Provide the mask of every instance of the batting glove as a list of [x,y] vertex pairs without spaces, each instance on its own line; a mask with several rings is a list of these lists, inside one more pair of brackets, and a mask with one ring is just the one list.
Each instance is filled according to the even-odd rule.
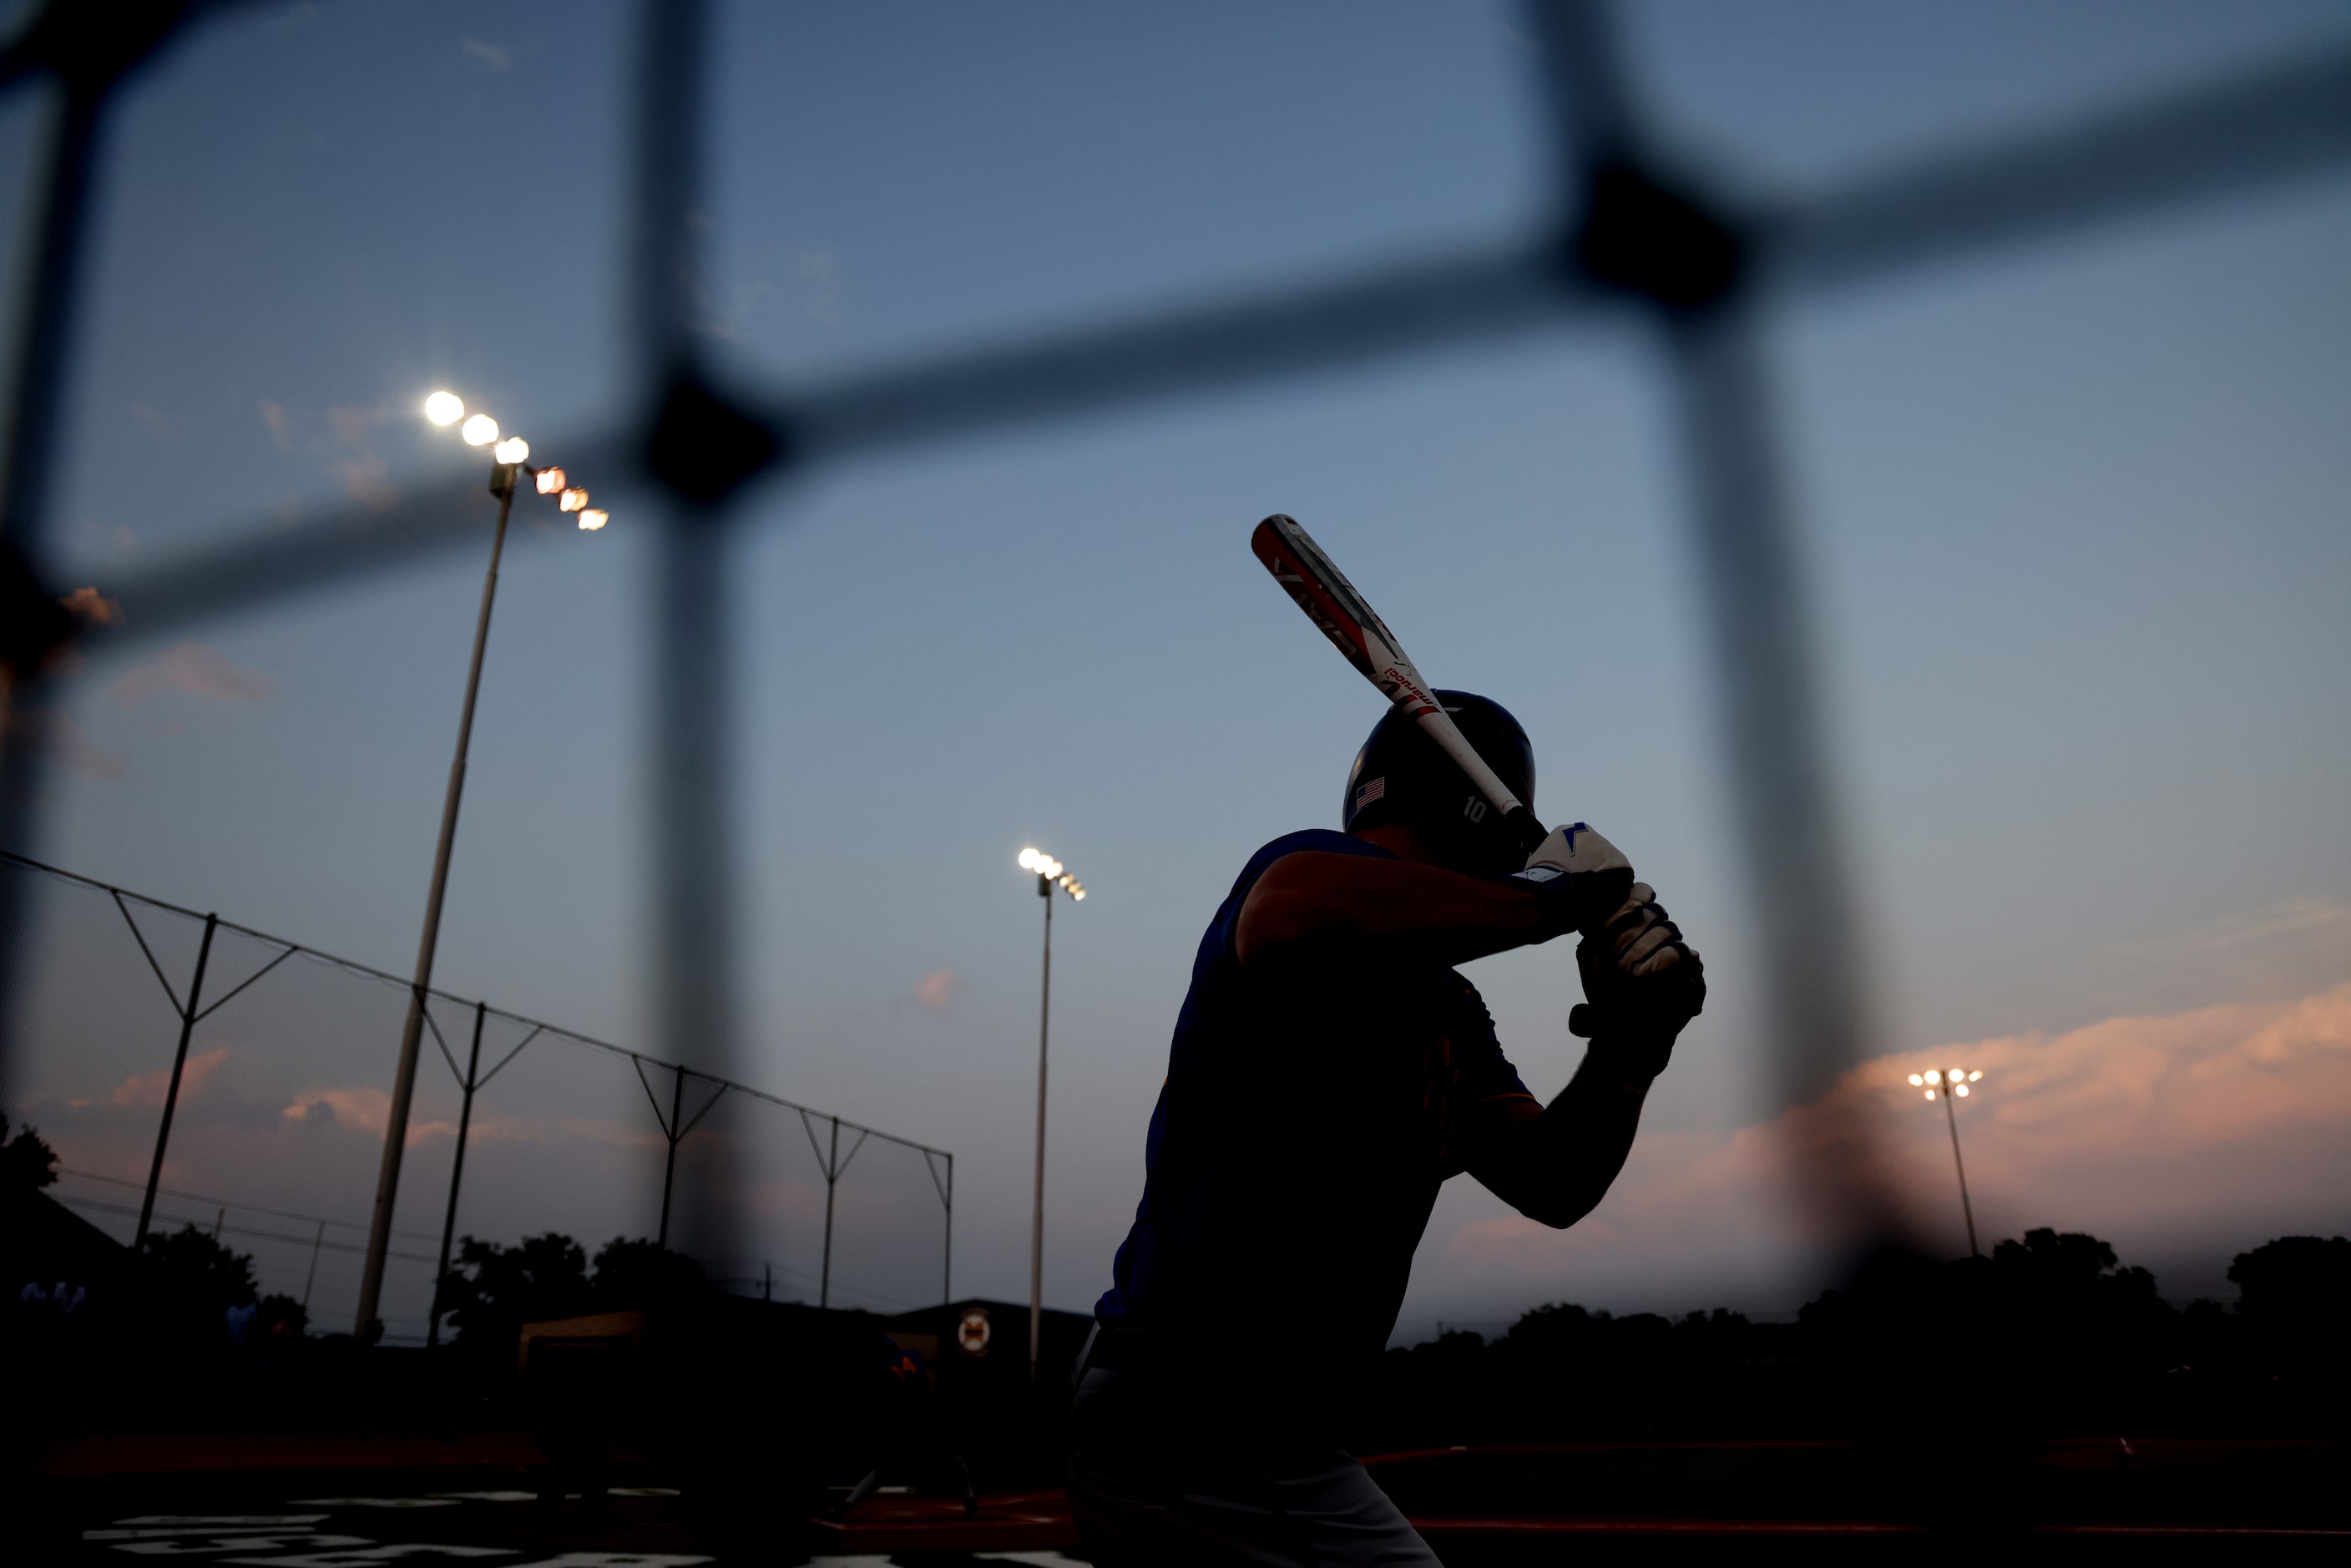
[[1543,940],[1572,931],[1591,931],[1625,900],[1633,883],[1633,868],[1624,854],[1601,834],[1581,822],[1556,829],[1529,855],[1526,869],[1503,880],[1533,891],[1543,909],[1546,929]]
[[1576,956],[1587,1000],[1571,1010],[1569,1030],[1627,1056],[1627,1066],[1651,1078],[1663,1070],[1678,1032],[1702,1010],[1706,991],[1702,963],[1646,883],[1635,883],[1629,898],[1584,936]]

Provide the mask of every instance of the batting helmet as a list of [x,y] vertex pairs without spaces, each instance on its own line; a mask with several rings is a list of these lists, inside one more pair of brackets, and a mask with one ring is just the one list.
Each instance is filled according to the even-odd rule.
[[[1347,831],[1400,821],[1415,828],[1448,863],[1478,873],[1500,874],[1519,869],[1525,852],[1489,802],[1399,704],[1385,713],[1356,756],[1347,781],[1341,826]],[[1463,691],[1439,689],[1433,694],[1472,747],[1509,789],[1531,810],[1534,802],[1535,768],[1531,741],[1512,714],[1492,700]]]

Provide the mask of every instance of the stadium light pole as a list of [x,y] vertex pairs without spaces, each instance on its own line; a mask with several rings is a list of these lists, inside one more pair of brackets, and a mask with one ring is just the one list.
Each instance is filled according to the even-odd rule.
[[1970,1084],[1981,1081],[1984,1072],[1956,1068],[1945,1071],[1933,1070],[1909,1075],[1909,1082],[1915,1087],[1922,1087],[1927,1101],[1941,1100],[1946,1112],[1971,1257],[1981,1258],[1965,1178],[1953,1102],[1970,1095]]
[[1017,864],[1036,875],[1039,894],[1044,901],[1043,943],[1034,1196],[1033,1199],[1029,1327],[1029,1354],[1032,1385],[1039,1376],[1041,1337],[1041,1262],[1046,1136],[1048,1047],[1050,1022],[1050,934],[1054,891],[1058,886],[1075,901],[1082,901],[1086,894],[1082,883],[1067,873],[1062,862],[1030,846],[1020,851]]
[[[587,508],[588,491],[569,486],[560,467],[530,468],[528,444],[517,435],[502,438],[496,420],[480,412],[466,418],[464,401],[447,391],[436,391],[423,402],[425,418],[437,427],[455,424],[468,445],[491,448],[494,464],[489,487],[500,504],[474,637],[457,740],[449,775],[416,965],[391,1102],[354,1330],[360,1343],[372,1343],[381,1334],[378,1310],[422,1036],[480,680],[509,513],[521,476],[528,474],[538,493],[557,496],[561,511],[578,514],[581,530],[599,531],[609,519],[607,512]],[[434,1286],[437,1309],[440,1283]]]

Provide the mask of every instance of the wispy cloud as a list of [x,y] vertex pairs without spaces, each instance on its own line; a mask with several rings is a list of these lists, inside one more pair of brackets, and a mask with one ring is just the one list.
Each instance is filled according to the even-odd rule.
[[[380,1136],[389,1125],[390,1095],[379,1087],[308,1089],[297,1093],[279,1113],[283,1121],[314,1126],[334,1126]],[[455,1124],[445,1121],[411,1121],[402,1145],[410,1148],[434,1136],[455,1136]]]
[[[170,1071],[166,1068],[128,1076],[109,1096],[110,1103],[119,1106],[162,1105],[169,1089]],[[183,1100],[193,1095],[231,1057],[231,1047],[221,1046],[191,1055],[184,1064],[180,1094]]]
[[477,68],[492,72],[505,72],[510,68],[510,48],[467,37],[462,43],[462,51],[470,62]]
[[2161,963],[2190,956],[2229,951],[2254,944],[2341,927],[2351,921],[2351,906],[2324,897],[2306,895],[2255,910],[2231,914],[2207,925],[2188,932],[2152,940],[2103,944],[2099,952],[2109,956]]
[[924,975],[914,985],[913,993],[918,1003],[926,1009],[936,1011],[946,1011],[959,992],[968,984],[955,975],[951,968],[943,968]]
[[[579,1117],[476,1116],[468,1126],[468,1147],[484,1143],[540,1144],[575,1143],[632,1148],[661,1147],[664,1140],[653,1131]],[[280,1122],[316,1128],[332,1127],[381,1137],[389,1124],[390,1097],[385,1090],[371,1086],[308,1087],[294,1094],[278,1113]],[[410,1122],[402,1146],[413,1148],[429,1141],[455,1138],[456,1124],[444,1118]]]
[[275,680],[264,673],[238,664],[214,648],[191,640],[181,640],[154,658],[134,666],[117,680],[111,690],[116,702],[133,706],[165,690],[209,699],[256,701],[274,698],[278,688]]

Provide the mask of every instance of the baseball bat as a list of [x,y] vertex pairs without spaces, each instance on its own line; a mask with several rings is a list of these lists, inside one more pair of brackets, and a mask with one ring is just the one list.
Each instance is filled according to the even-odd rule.
[[1406,713],[1462,770],[1531,852],[1548,833],[1539,819],[1506,787],[1465,738],[1379,616],[1293,517],[1276,513],[1259,523],[1251,535],[1251,550],[1352,665],[1394,703],[1405,705]]

